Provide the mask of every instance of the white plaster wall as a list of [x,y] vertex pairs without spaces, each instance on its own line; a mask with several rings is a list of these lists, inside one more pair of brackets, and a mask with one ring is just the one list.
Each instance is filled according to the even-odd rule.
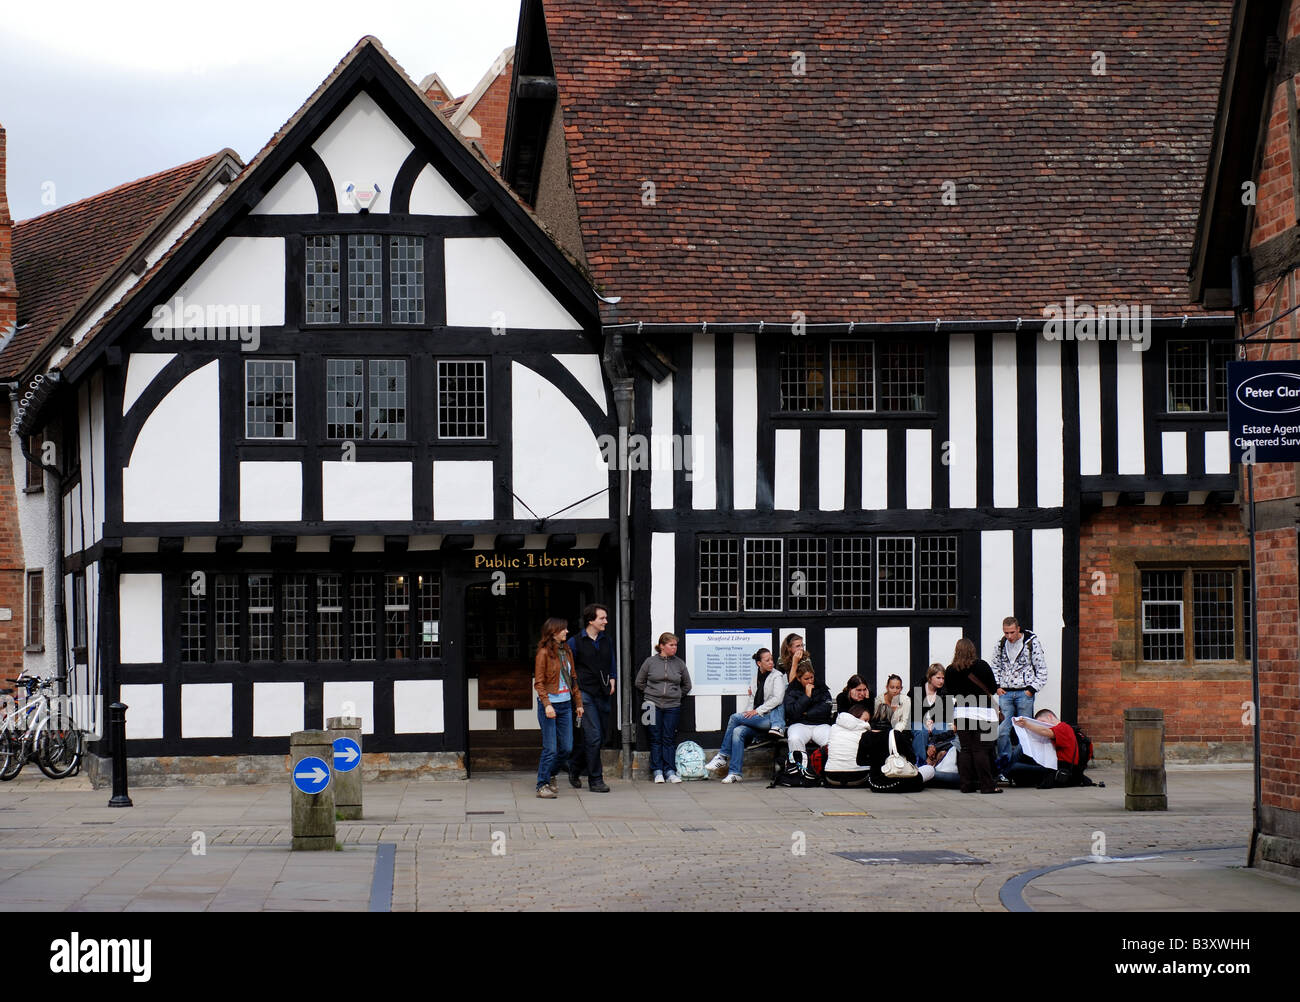
[[[478,679],[470,677],[467,681],[468,715],[468,730],[497,730],[496,710],[483,710],[479,709],[478,688]],[[534,694],[534,708],[536,703],[536,698]]]
[[435,520],[463,521],[468,520],[488,520],[494,518],[493,463],[489,461],[433,461],[433,514]]
[[386,461],[382,462],[327,462],[322,464],[323,488],[323,516],[325,521],[365,521],[412,520],[412,466],[410,462]]
[[377,183],[382,190],[368,208],[371,213],[389,212],[389,199],[398,171],[413,148],[411,143],[368,94],[361,92],[331,123],[313,145],[329,173],[337,195],[339,212],[356,212],[345,193],[348,183],[364,186]]
[[240,520],[248,522],[269,521],[299,521],[302,517],[302,463],[289,461],[243,462],[239,463],[240,487]]
[[858,652],[858,631],[856,627],[828,627],[824,632],[824,658],[825,682],[833,695],[842,690],[849,677],[857,672]]
[[696,510],[712,510],[717,508],[716,465],[717,408],[716,401],[716,354],[713,338],[706,334],[695,334],[693,338],[692,351],[691,400],[691,426],[693,466],[691,484],[692,508]]
[[138,740],[159,739],[163,737],[163,686],[159,684],[122,684],[119,691],[121,700],[128,708],[127,715],[127,726],[128,740]]
[[1037,489],[1039,506],[1044,508],[1059,507],[1064,503],[1064,454],[1063,387],[1061,363],[1061,342],[1039,339],[1037,351]]
[[119,576],[119,616],[121,660],[123,664],[144,663],[148,664],[161,663],[163,658],[162,596],[162,574],[127,573]]
[[123,415],[125,415],[158,374],[170,361],[176,357],[175,353],[146,353],[134,353],[129,356],[123,398]]
[[219,517],[220,481],[220,419],[218,385],[218,364],[216,359],[184,378],[161,402],[142,427],[127,465],[122,472],[124,521],[133,522],[216,521]]
[[798,510],[800,499],[800,429],[777,429],[775,432],[773,482],[774,510]]
[[863,429],[862,434],[862,506],[864,510],[882,510],[888,508],[888,484],[889,480],[888,447],[888,433],[886,429]]
[[756,338],[751,334],[736,334],[733,343],[733,479],[734,509],[739,510],[754,510],[757,506],[758,407]]
[[722,730],[722,697],[718,695],[693,695],[695,712],[696,729],[701,732]]
[[465,238],[448,238],[445,242],[445,264],[448,326],[481,327],[504,326],[505,330],[532,329],[581,330],[581,326],[499,237],[469,237]]
[[233,686],[228,683],[202,683],[181,685],[181,738],[233,737]]
[[[57,499],[57,478],[52,475],[44,475],[45,490],[28,494],[23,488],[26,483],[26,461],[21,450],[22,444],[18,437],[10,435],[10,454],[23,561],[26,570],[41,570],[44,575],[44,603],[46,614],[44,652],[23,653],[23,670],[46,678],[57,673],[57,668],[52,616],[57,584],[55,577],[58,523],[61,506]],[[24,647],[28,641],[26,623],[26,581],[24,577],[23,590],[12,611],[14,618],[23,622]]]
[[395,680],[393,684],[394,719],[394,733],[443,733],[444,727],[443,680]]
[[1120,345],[1117,354],[1116,380],[1117,384],[1117,409],[1118,445],[1117,461],[1119,474],[1141,474],[1145,472],[1145,433],[1143,415],[1143,393],[1142,362],[1144,353],[1132,350],[1130,346]]
[[1078,375],[1080,395],[1080,415],[1079,419],[1081,476],[1099,475],[1102,471],[1101,432],[1101,401],[1099,345],[1094,341],[1078,341]]
[[1035,707],[1053,709],[1059,714],[1061,710],[1061,663],[1063,630],[1064,542],[1064,531],[1060,528],[1032,530],[1033,603],[1031,628],[1042,642],[1048,668],[1048,682],[1036,698]]
[[304,729],[305,713],[305,684],[301,682],[254,682],[253,687],[253,736],[283,736]]
[[993,647],[1002,636],[1002,621],[1007,615],[1024,615],[1013,609],[1015,592],[1013,542],[1013,532],[1009,530],[990,530],[981,532],[981,632],[977,644],[980,657],[991,663]]
[[185,306],[181,316],[176,316],[174,307],[168,314],[160,314],[158,330],[186,327],[184,314],[192,306],[219,306],[258,307],[261,327],[283,326],[285,311],[285,242],[283,237],[258,237],[232,236],[224,239],[192,274],[171,299],[155,305],[174,304],[179,298]]
[[250,211],[250,215],[273,214],[317,214],[319,206],[314,186],[309,176],[300,163],[295,162],[268,193]]
[[975,349],[973,337],[956,335],[949,339],[949,385],[950,423],[948,431],[949,449],[949,505],[954,508],[974,508],[977,503],[977,443]]
[[[654,442],[670,441],[673,433],[673,378],[671,373],[660,382],[653,384],[651,391],[651,435]],[[655,464],[651,470],[651,508],[660,510],[673,508],[674,483],[672,470],[662,468],[662,464]]]
[[[562,519],[607,518],[611,509],[608,473],[597,439],[577,408],[558,388],[529,368],[517,362],[512,363],[512,465],[515,518],[531,518],[529,507],[538,517]],[[492,493],[489,475],[486,496],[490,511]],[[439,508],[435,497],[435,517],[443,518]],[[440,479],[435,471],[435,493]]]
[[822,429],[819,433],[819,481],[818,504],[821,511],[842,511],[845,507],[845,453],[846,431],[842,429]]
[[932,432],[928,429],[909,429],[905,433],[906,477],[906,508],[925,510],[932,507]]
[[105,476],[106,451],[105,446],[105,402],[102,372],[97,372],[90,381],[89,400],[90,431],[88,456],[90,457],[89,470],[90,489],[87,496],[91,503],[89,518],[93,531],[91,535],[91,543],[98,543],[103,535],[106,491]]
[[456,216],[472,216],[476,213],[456,192],[443,176],[430,165],[426,165],[417,177],[411,193],[409,207],[412,214]]
[[323,715],[325,719],[336,716],[345,715],[362,716],[362,734],[374,734],[373,683],[366,682],[325,682],[323,686]]
[[877,665],[876,676],[872,690],[872,696],[878,698],[885,691],[887,678],[891,674],[899,675],[904,681],[905,687],[909,678],[910,662],[910,627],[881,627],[876,632]]
[[1162,436],[1162,472],[1166,475],[1185,475],[1187,471],[1187,433],[1179,431],[1163,431]]
[[992,348],[993,435],[993,502],[995,507],[1013,508],[1018,506],[1018,457],[1019,453],[1016,344],[1014,335],[994,336]]
[[1205,473],[1210,474],[1225,474],[1230,472],[1229,436],[1227,431],[1211,431],[1205,433],[1204,453],[1205,457]]
[[929,639],[930,663],[938,663],[946,666],[952,662],[956,642],[962,638],[964,634],[961,627],[929,627]]
[[[650,630],[653,642],[662,632],[675,632],[675,533],[655,532],[651,534],[650,600]],[[634,656],[634,665],[630,666],[635,673],[644,658]]]
[[552,356],[569,370],[598,405],[603,413],[609,414],[604,381],[602,377],[600,357],[594,354],[555,354]]

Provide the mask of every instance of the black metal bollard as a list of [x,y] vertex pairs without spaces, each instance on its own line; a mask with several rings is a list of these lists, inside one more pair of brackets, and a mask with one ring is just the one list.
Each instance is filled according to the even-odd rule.
[[134,805],[128,795],[127,768],[125,740],[125,715],[128,707],[120,702],[115,702],[109,706],[109,723],[112,746],[113,778],[113,795],[109,802],[108,807],[129,807]]

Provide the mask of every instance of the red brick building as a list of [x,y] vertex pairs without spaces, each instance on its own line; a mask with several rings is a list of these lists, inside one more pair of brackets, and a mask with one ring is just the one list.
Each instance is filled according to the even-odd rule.
[[[0,681],[8,681],[20,672],[22,661],[23,631],[23,556],[20,535],[18,531],[10,449],[8,438],[0,446]],[[18,292],[13,264],[13,222],[8,205],[6,184],[7,168],[6,133],[0,126],[0,340],[8,340],[17,326],[18,310]],[[8,395],[0,395],[0,419],[7,425],[10,417]]]
[[[1300,4],[1290,0],[1236,0],[1191,272],[1193,291],[1206,306],[1231,305],[1239,317],[1239,337],[1248,338],[1244,357],[1251,361],[1296,359],[1300,325],[1295,308],[1300,298],[1300,137],[1297,85],[1300,75]],[[1258,610],[1259,732],[1260,748],[1256,837],[1252,839],[1252,857],[1258,865],[1294,874],[1300,871],[1300,589],[1297,532],[1300,521],[1300,467],[1287,463],[1265,463],[1254,468]],[[1242,501],[1248,493],[1243,475]]]

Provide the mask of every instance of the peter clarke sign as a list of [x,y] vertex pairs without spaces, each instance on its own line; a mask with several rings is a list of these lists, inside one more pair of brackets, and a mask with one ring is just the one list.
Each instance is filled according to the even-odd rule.
[[1230,362],[1227,367],[1229,435],[1231,457],[1238,462],[1251,463],[1300,461],[1300,361],[1278,361],[1274,362]]
[[555,556],[542,552],[527,552],[512,557],[499,554],[474,554],[474,566],[475,570],[488,569],[582,569],[588,564],[588,558],[583,556]]

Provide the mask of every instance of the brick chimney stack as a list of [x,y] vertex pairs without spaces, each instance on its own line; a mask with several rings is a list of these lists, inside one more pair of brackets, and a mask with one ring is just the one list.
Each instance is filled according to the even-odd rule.
[[13,221],[8,206],[6,180],[7,173],[6,136],[4,129],[0,125],[0,339],[17,321],[17,289],[12,260],[13,234]]

